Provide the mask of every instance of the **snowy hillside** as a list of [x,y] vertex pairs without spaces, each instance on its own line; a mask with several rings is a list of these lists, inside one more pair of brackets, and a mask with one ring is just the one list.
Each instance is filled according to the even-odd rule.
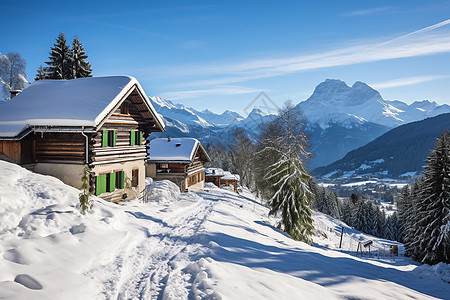
[[[80,214],[78,206],[78,191],[49,176],[37,175],[15,165],[0,161],[0,298],[11,299],[275,299],[428,299],[448,297],[449,265],[425,266],[417,267],[408,259],[399,256],[394,264],[390,258],[355,257],[353,251],[356,241],[371,238],[345,226],[344,251],[335,251],[341,224],[321,213],[314,216],[318,236],[314,239],[316,247],[294,241],[272,226],[277,220],[267,216],[268,210],[245,191],[242,196],[209,186],[206,192],[180,194],[171,182],[157,182],[148,186],[149,203],[141,203],[136,200],[117,205],[95,198],[94,209],[85,215]],[[381,247],[392,242],[375,239],[374,246]]]

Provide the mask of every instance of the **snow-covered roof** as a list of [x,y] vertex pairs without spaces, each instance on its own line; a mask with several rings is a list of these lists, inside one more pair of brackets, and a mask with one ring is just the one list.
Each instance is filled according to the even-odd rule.
[[205,175],[208,176],[220,176],[221,178],[221,180],[235,180],[239,181],[239,175],[235,174],[230,173],[232,172],[222,170],[221,168],[207,168],[205,171]]
[[95,127],[99,125],[111,111],[124,97],[130,90],[135,85],[143,96],[144,101],[160,128],[164,130],[164,124],[161,118],[156,112],[144,91],[137,80],[130,76],[112,76],[108,77],[92,77],[67,80],[42,80],[34,82],[20,94],[0,106],[0,137],[15,137],[28,127],[33,126],[76,126]]
[[206,176],[222,176],[224,175],[224,171],[220,168],[209,168],[205,169],[205,172]]
[[238,180],[238,179],[235,175],[228,171],[224,171],[224,175],[221,178],[221,180]]
[[170,162],[189,163],[193,162],[198,149],[201,149],[205,155],[207,160],[210,160],[206,152],[198,140],[194,138],[157,138],[150,141],[149,158],[149,162],[157,163],[158,162],[165,163]]

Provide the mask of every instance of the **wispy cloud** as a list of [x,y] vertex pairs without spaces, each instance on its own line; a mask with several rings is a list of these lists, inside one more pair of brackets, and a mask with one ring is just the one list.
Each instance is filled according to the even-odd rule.
[[[213,63],[196,65],[178,66],[174,68],[166,68],[168,76],[173,76],[197,78],[197,80],[177,84],[176,87],[199,87],[223,85],[227,85],[259,79],[285,75],[300,72],[318,69],[394,59],[430,55],[450,52],[450,35],[448,30],[444,30],[443,27],[450,24],[450,19],[380,43],[367,43],[355,46],[315,54],[242,61],[233,63]],[[439,28],[442,28],[439,32],[432,32]],[[159,72],[158,76],[165,75]]]
[[163,98],[174,100],[192,98],[208,95],[230,95],[245,94],[252,93],[261,92],[261,89],[256,89],[238,86],[217,86],[210,88],[206,89],[188,90],[176,91],[161,93],[159,96]]
[[389,5],[384,7],[370,8],[368,9],[352,11],[344,13],[341,15],[349,17],[360,16],[376,13],[388,10],[389,9],[390,9]]
[[449,75],[424,75],[426,76],[405,77],[392,80],[370,84],[369,85],[375,89],[385,89],[389,88],[405,86],[418,84],[422,83],[450,77]]

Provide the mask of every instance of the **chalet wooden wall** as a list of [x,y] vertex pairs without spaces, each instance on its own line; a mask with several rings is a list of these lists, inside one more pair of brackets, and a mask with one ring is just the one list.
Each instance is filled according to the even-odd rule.
[[85,157],[85,138],[79,133],[46,133],[42,134],[35,134],[34,136],[36,143],[36,162],[56,162],[84,163]]
[[13,160],[19,163],[20,163],[21,159],[21,148],[20,141],[13,141],[4,140],[0,141],[0,152],[2,152],[7,156]]

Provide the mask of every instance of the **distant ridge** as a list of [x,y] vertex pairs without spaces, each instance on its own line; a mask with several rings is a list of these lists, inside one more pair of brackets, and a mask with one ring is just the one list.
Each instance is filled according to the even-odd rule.
[[350,152],[343,158],[327,166],[318,168],[313,171],[314,176],[329,178],[347,176],[360,176],[365,175],[379,177],[397,178],[418,175],[422,170],[425,158],[429,155],[429,151],[434,147],[435,139],[440,136],[441,132],[450,130],[450,113],[446,113],[431,118],[402,125],[389,131],[366,145]]

